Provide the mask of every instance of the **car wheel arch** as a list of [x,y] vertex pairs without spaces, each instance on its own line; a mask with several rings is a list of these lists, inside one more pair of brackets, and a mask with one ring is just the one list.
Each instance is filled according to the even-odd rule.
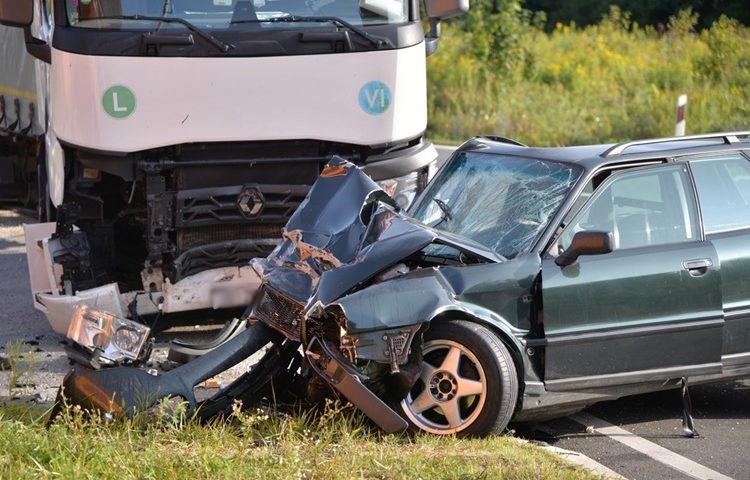
[[462,320],[480,325],[488,329],[497,336],[500,341],[505,345],[512,357],[518,380],[519,392],[516,410],[517,411],[521,403],[525,376],[523,356],[521,352],[523,347],[515,336],[510,333],[510,327],[502,322],[491,321],[461,310],[454,310],[452,309],[443,311],[433,317],[429,322],[430,324],[446,322],[452,320]]

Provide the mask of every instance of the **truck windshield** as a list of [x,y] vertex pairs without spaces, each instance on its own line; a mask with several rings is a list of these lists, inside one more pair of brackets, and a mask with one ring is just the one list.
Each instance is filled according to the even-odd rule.
[[[310,19],[315,17],[334,18],[355,26],[361,26],[406,23],[409,19],[409,0],[255,0],[249,1],[227,0],[66,0],[69,25],[82,28],[113,29],[153,28],[154,20],[143,20],[132,18],[138,16],[179,18],[201,29],[240,30],[259,25],[263,28],[278,29],[290,28],[290,25],[304,23],[306,28],[330,26],[330,23],[316,21],[302,22],[287,22],[277,20],[286,17],[297,17]],[[172,27],[180,28],[175,22]]]
[[413,216],[418,220],[439,229],[467,237],[493,250],[502,256],[509,259],[530,249],[534,240],[545,228],[581,174],[581,169],[571,165],[529,158],[462,152],[451,159],[449,164],[438,175],[412,210]]

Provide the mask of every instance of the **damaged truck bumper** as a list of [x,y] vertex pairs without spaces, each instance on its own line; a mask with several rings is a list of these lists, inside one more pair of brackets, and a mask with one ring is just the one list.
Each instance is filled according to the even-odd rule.
[[62,279],[63,265],[55,260],[71,249],[54,236],[56,224],[52,223],[24,225],[27,255],[34,307],[44,313],[54,331],[65,336],[68,332],[72,314],[77,306],[84,305],[113,314],[119,318],[126,318],[132,313],[138,315],[165,314],[204,309],[220,309],[247,306],[262,282],[251,266],[213,268],[191,275],[173,283],[146,268],[142,274],[143,290],[121,293],[117,283],[111,283],[84,290],[73,291]]

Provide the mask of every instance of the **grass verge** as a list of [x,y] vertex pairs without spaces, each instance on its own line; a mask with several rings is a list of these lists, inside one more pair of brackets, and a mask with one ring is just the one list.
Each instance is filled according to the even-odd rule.
[[7,406],[0,410],[0,478],[122,478],[318,478],[333,479],[368,478],[497,478],[520,479],[589,479],[597,476],[535,446],[505,436],[479,440],[464,440],[450,437],[381,435],[352,410],[332,407],[316,417],[306,412],[292,415],[260,410],[249,413],[236,412],[230,421],[205,425],[190,421],[156,422],[145,418],[112,422],[87,418],[74,408],[49,428],[45,428],[46,413]]

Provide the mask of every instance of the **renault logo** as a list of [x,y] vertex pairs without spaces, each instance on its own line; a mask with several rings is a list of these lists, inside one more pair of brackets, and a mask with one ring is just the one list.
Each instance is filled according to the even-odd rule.
[[249,187],[245,186],[238,196],[237,202],[237,206],[242,216],[246,218],[254,218],[258,217],[262,210],[264,205],[264,199],[262,194],[257,187]]

